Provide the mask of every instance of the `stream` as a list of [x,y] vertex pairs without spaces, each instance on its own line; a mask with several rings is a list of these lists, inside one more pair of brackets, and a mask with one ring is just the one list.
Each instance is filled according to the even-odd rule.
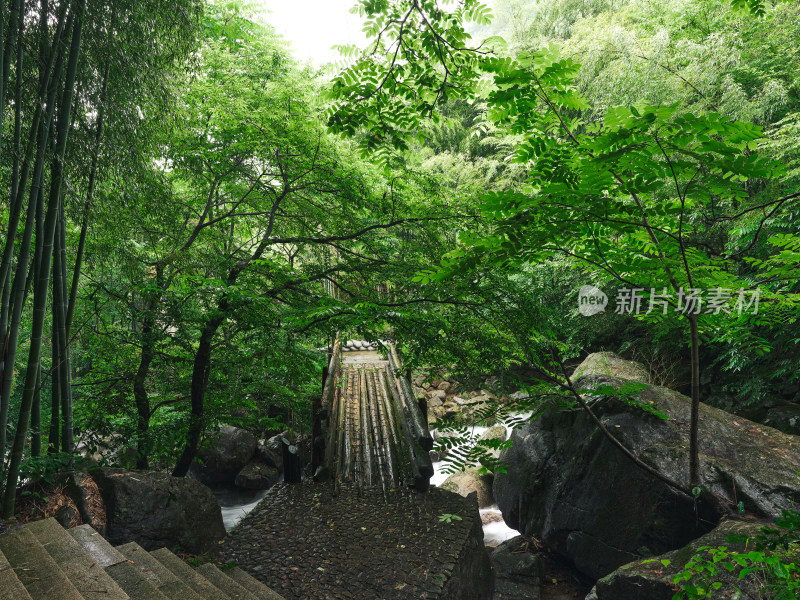
[[[223,521],[226,531],[231,531],[249,512],[253,510],[266,495],[269,490],[249,490],[241,488],[221,487],[212,490],[221,506]],[[503,520],[498,506],[494,505],[479,510],[483,521],[484,543],[488,546],[495,546],[510,538],[519,535],[518,531],[507,526]],[[443,462],[433,462],[434,474],[430,481],[432,485],[440,486],[447,479],[448,475],[442,472]],[[474,436],[481,436],[489,427],[473,427],[472,432]]]
[[261,500],[265,497],[269,490],[250,490],[242,488],[224,487],[212,488],[212,491],[216,497],[221,508],[224,527],[228,531],[232,530],[246,515],[256,507]]

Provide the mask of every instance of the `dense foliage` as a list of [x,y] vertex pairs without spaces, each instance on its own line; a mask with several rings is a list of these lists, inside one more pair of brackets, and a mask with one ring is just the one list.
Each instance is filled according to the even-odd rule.
[[[791,2],[594,0],[498,0],[493,13],[476,0],[441,5],[433,0],[363,0],[356,7],[371,41],[366,49],[342,48],[347,65],[330,80],[294,61],[280,37],[240,2],[177,3],[11,0],[2,4],[0,94],[2,268],[0,272],[0,439],[6,515],[13,514],[17,482],[47,460],[59,468],[79,453],[109,463],[186,473],[207,431],[217,423],[239,424],[263,435],[288,428],[307,431],[328,343],[338,332],[370,340],[392,337],[400,342],[408,367],[446,366],[480,382],[488,375],[530,392],[526,405],[505,405],[481,417],[541,408],[546,402],[581,403],[569,377],[570,365],[590,351],[609,349],[652,364],[665,382],[701,399],[756,417],[778,402],[797,402],[798,329],[800,82],[797,66],[800,8]],[[606,292],[610,303],[601,314],[581,315],[579,290],[588,283]],[[700,490],[696,418],[687,481],[673,484]],[[451,439],[457,464],[476,458],[495,469],[490,447],[459,455]]]

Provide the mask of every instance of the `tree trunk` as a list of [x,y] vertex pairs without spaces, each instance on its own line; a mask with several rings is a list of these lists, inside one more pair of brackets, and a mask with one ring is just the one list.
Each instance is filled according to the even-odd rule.
[[58,332],[57,359],[54,365],[54,375],[59,381],[59,391],[61,407],[61,448],[64,453],[71,453],[73,449],[72,401],[71,384],[71,366],[69,350],[69,340],[66,333],[65,312],[65,270],[65,227],[63,211],[63,194],[61,194],[59,204],[60,215],[56,227],[53,262],[53,323]]
[[[227,293],[223,293],[213,317],[206,322],[201,333],[199,345],[194,360],[191,387],[191,421],[184,450],[171,475],[182,477],[186,475],[197,452],[204,424],[204,399],[210,368],[212,340],[218,329],[225,320],[231,309]],[[261,258],[269,244],[269,238],[272,234],[274,223],[274,217],[281,202],[289,190],[285,189],[273,205],[270,222],[259,244],[249,258],[238,263],[229,271],[226,283],[226,289],[232,288],[240,275],[250,263]]]
[[51,389],[51,410],[48,440],[48,453],[58,453],[60,446],[60,426],[61,422],[60,409],[61,405],[60,398],[59,379],[56,372],[58,361],[59,335],[56,324],[53,324],[51,345],[52,355],[52,364],[50,373]]
[[148,306],[145,311],[141,333],[142,347],[139,365],[133,381],[133,390],[137,413],[137,452],[136,463],[137,469],[149,469],[148,453],[150,449],[149,436],[150,405],[145,383],[155,352],[155,338],[153,334],[155,325],[154,306]]
[[211,354],[211,346],[214,335],[226,316],[228,309],[227,299],[221,299],[218,308],[218,315],[207,321],[201,333],[199,345],[194,359],[191,386],[191,419],[185,447],[172,473],[173,476],[182,477],[186,475],[197,453],[204,425],[204,400],[210,368]]
[[42,449],[41,422],[41,365],[38,365],[37,372],[37,388],[34,395],[31,419],[31,457],[40,457]]
[[698,438],[699,420],[700,386],[700,369],[698,324],[696,315],[689,315],[691,338],[691,408],[689,442],[689,476],[691,489],[701,484],[700,474]]

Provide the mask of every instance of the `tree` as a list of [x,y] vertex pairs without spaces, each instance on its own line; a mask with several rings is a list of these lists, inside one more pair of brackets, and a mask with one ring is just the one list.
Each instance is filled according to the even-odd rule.
[[[498,224],[490,236],[464,237],[462,247],[446,257],[438,274],[422,274],[422,282],[463,272],[489,258],[490,264],[519,265],[564,252],[637,288],[643,281],[653,287],[669,287],[677,295],[697,286],[743,288],[745,283],[729,270],[732,250],[720,257],[703,244],[704,214],[712,214],[708,227],[749,214],[765,213],[765,219],[799,196],[794,192],[763,202],[751,198],[743,183],[749,179],[768,178],[776,166],[750,152],[761,131],[749,124],[730,121],[714,113],[696,116],[675,105],[609,109],[603,125],[585,123],[581,114],[590,107],[572,84],[578,65],[551,52],[522,53],[517,59],[488,57],[480,48],[470,48],[460,22],[475,7],[468,3],[445,18],[433,3],[395,3],[378,6],[363,4],[377,43],[333,82],[333,94],[338,100],[329,121],[333,129],[351,134],[361,127],[367,128],[365,149],[381,144],[404,150],[403,138],[448,95],[475,98],[480,73],[492,74],[493,88],[487,99],[490,119],[517,138],[514,158],[529,168],[530,178],[518,193],[487,194],[483,213]],[[700,485],[697,433],[698,424],[700,324],[696,314],[686,314],[692,351],[692,411],[688,476],[690,488]],[[385,62],[375,55],[378,47],[396,50]],[[411,18],[422,23],[421,31],[404,27]],[[435,14],[438,29],[431,24]],[[711,323],[705,333],[715,331]]]

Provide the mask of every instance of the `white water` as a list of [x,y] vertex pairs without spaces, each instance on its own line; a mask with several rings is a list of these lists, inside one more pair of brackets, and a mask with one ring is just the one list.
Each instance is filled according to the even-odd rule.
[[[496,546],[504,541],[521,534],[520,532],[511,528],[502,520],[498,522],[494,522],[483,525],[484,537],[484,545]],[[442,472],[443,462],[433,462],[434,474],[430,481],[432,485],[440,486],[450,475]],[[469,429],[469,433],[476,439],[483,435],[490,428],[487,426],[474,426]],[[488,513],[494,513],[501,514],[499,508],[496,504],[479,511],[482,516]],[[526,420],[530,418],[532,412],[512,414],[509,418],[522,418]],[[510,437],[512,429],[507,422],[497,424],[505,426],[509,437]],[[431,430],[432,435],[436,430]]]
[[230,488],[217,488],[212,490],[216,497],[221,507],[223,522],[226,531],[232,530],[248,513],[254,509],[257,505],[266,495],[268,490],[247,490],[238,488],[234,489]]
[[[484,539],[484,544],[490,546],[494,546],[498,545],[504,541],[516,536],[520,535],[520,532],[511,528],[502,520],[498,522],[494,522],[483,525]],[[500,513],[499,507],[496,504],[491,507],[479,510],[481,515],[493,512]]]

